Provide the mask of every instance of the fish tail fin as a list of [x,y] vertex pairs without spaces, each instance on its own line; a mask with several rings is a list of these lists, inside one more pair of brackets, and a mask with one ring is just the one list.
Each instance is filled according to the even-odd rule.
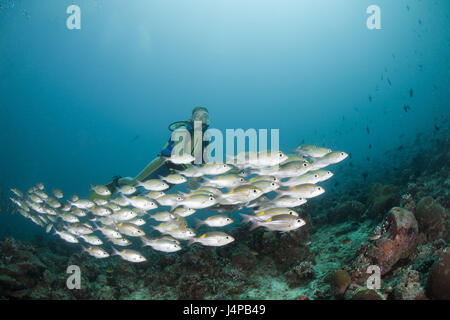
[[197,229],[201,226],[205,224],[205,222],[197,218],[194,219],[196,224],[195,225],[195,229]]
[[260,227],[260,222],[256,220],[251,221],[252,223],[252,224],[249,230],[250,231],[251,231],[259,227]]
[[211,181],[211,179],[205,176],[202,177],[203,180],[200,184],[200,186],[204,186],[208,185]]
[[242,218],[242,219],[241,223],[244,224],[250,222],[252,222],[254,219],[254,217],[250,215],[240,213],[240,215]]
[[195,238],[191,238],[191,240],[190,238],[187,245],[190,246],[196,242],[196,239]]
[[142,181],[136,179],[136,186],[143,187]]
[[283,192],[283,190],[279,189],[277,190],[275,190],[276,195],[273,199],[273,200],[277,200],[278,199],[284,195]]
[[113,251],[111,254],[112,255],[119,255],[120,253],[115,247],[111,246],[111,247]]
[[140,238],[142,243],[142,247],[150,246],[149,245],[150,238],[149,240],[147,237],[143,236],[141,237]]

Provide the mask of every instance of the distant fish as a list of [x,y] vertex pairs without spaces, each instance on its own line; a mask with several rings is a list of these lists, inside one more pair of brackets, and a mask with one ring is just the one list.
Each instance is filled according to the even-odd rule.
[[372,102],[372,96],[370,95],[368,96],[369,102]]
[[404,105],[403,108],[405,112],[407,112],[412,108],[408,105]]
[[370,157],[366,157],[366,160],[369,161],[370,161]]
[[130,144],[131,143],[139,139],[140,137],[140,135],[137,135],[133,137],[134,138],[130,140]]
[[402,151],[404,148],[404,146],[402,145],[398,146],[397,149],[398,151]]
[[435,124],[434,126],[435,130],[435,131],[439,131],[440,129],[440,127]]
[[370,134],[370,130],[368,126],[366,128],[367,134]]
[[418,21],[419,25],[422,25],[422,20],[420,18]]
[[389,86],[392,86],[392,84],[389,78],[387,78],[387,83],[388,81]]
[[370,235],[366,238],[369,238],[367,239],[373,241],[377,240],[382,236],[378,234],[373,234],[371,235]]
[[346,238],[340,241],[342,245],[343,244],[349,244],[353,241],[349,238]]
[[368,175],[368,173],[367,172],[363,172],[362,175],[364,181],[367,179]]
[[409,92],[410,97],[412,98],[414,93],[412,87]]
[[372,149],[372,145],[370,143],[368,146],[369,149]]
[[407,11],[410,11],[410,8],[408,4],[406,7]]

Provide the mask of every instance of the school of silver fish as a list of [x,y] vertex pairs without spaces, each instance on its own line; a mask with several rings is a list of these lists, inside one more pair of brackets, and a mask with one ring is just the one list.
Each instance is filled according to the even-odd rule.
[[[218,230],[235,223],[236,212],[247,210],[245,214],[240,212],[241,223],[251,223],[250,230],[261,227],[268,231],[287,232],[301,228],[306,223],[295,210],[311,199],[325,193],[324,188],[316,184],[333,177],[333,172],[322,169],[347,158],[347,153],[310,145],[301,145],[290,156],[280,151],[259,153],[247,152],[227,159],[227,163],[209,163],[201,165],[193,165],[194,158],[190,155],[175,155],[165,160],[188,166],[185,170],[173,172],[166,176],[121,186],[113,193],[104,185],[91,186],[90,190],[100,196],[93,200],[81,199],[76,195],[65,201],[63,191],[54,188],[50,196],[42,182],[32,187],[25,193],[15,188],[10,189],[13,195],[10,199],[16,206],[19,213],[36,224],[67,242],[81,245],[83,251],[96,258],[102,259],[118,254],[122,259],[135,263],[146,261],[146,257],[137,250],[127,249],[137,241],[158,251],[167,253],[176,252],[183,248],[183,243],[217,247],[224,246],[236,240],[230,235]],[[200,178],[202,182],[198,188],[184,192],[178,191],[168,192],[172,186],[186,184],[190,178]],[[195,219],[195,226],[190,226],[186,218],[200,211],[206,212],[210,215],[204,220]],[[201,225],[213,231],[199,235],[196,231]],[[157,232],[158,236],[149,237],[149,232]]]

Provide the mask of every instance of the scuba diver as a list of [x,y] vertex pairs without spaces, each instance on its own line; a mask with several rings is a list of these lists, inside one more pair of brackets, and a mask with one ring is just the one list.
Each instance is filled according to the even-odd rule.
[[[176,142],[171,139],[172,135],[157,157],[152,161],[135,177],[123,177],[117,176],[112,179],[114,180],[105,186],[113,193],[119,188],[124,185],[133,185],[140,181],[144,181],[150,179],[157,179],[161,176],[166,176],[174,170],[182,170],[186,168],[186,166],[172,163],[171,161],[166,161],[171,155]],[[193,156],[194,148],[194,122],[200,121],[202,126],[202,132],[206,131],[210,124],[209,114],[207,108],[202,106],[199,106],[194,108],[190,119],[186,121],[178,121],[169,125],[169,130],[172,132],[178,129],[185,129],[191,134],[191,153]],[[91,201],[97,198],[107,199],[111,196],[101,196],[93,192],[90,197]],[[201,179],[190,178],[191,187],[195,187]],[[209,144],[209,141],[203,141],[203,149]]]

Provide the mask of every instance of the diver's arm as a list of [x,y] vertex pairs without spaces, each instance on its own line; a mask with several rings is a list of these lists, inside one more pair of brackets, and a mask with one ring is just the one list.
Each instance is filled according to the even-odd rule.
[[[165,159],[163,157],[159,156],[156,158],[145,167],[134,179],[130,178],[126,178],[127,180],[125,181],[132,181],[135,183],[138,181],[142,181],[148,177],[165,163]],[[120,179],[118,183],[121,183]]]

